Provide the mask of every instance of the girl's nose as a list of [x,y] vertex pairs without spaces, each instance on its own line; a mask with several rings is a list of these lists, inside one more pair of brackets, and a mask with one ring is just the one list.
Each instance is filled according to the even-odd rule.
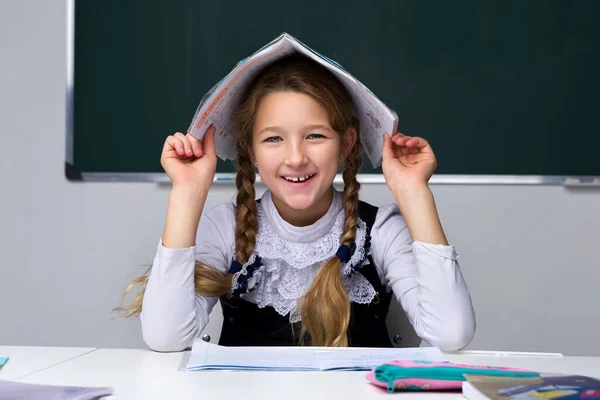
[[287,149],[286,163],[290,166],[294,168],[299,168],[307,164],[308,160],[303,146],[299,144],[291,144]]

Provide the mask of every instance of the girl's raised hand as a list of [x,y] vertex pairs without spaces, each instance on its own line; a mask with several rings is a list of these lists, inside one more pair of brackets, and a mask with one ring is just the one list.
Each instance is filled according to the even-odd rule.
[[216,170],[217,158],[215,146],[215,129],[212,125],[206,132],[202,141],[199,140],[188,134],[185,135],[179,132],[167,137],[163,147],[160,161],[162,166],[172,183],[173,187],[190,186],[196,189],[200,189],[207,190],[212,184]]
[[424,138],[407,136],[397,132],[391,138],[388,134],[384,134],[384,139],[382,151],[382,168],[386,182],[393,192],[400,185],[410,184],[426,185],[431,177],[437,166],[436,157],[429,143]]

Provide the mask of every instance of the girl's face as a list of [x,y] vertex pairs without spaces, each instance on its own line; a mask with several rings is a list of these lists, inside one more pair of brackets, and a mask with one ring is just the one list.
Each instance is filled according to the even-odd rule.
[[326,110],[318,102],[308,95],[294,92],[277,92],[264,97],[259,105],[253,130],[253,157],[262,180],[271,192],[274,203],[283,219],[292,225],[303,226],[312,224],[326,213],[332,201],[332,184],[339,167],[342,155],[348,154],[356,138],[356,132],[350,131],[344,135],[344,141],[340,134],[333,130]]

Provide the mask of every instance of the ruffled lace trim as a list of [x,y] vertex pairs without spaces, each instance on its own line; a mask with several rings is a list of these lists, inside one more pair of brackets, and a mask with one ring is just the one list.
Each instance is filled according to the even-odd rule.
[[[260,276],[261,261],[257,254],[253,253],[247,263],[242,266],[241,270],[235,273],[232,278],[232,285],[229,294],[234,295],[241,291],[242,293],[253,289],[256,284],[257,280]],[[259,265],[255,265],[258,261]]]
[[[292,323],[300,321],[299,300],[306,293],[323,263],[336,255],[343,229],[344,217],[343,210],[339,213],[330,232],[316,241],[304,243],[293,243],[282,238],[272,226],[259,204],[258,211],[259,229],[254,253],[238,272],[234,274],[230,295],[237,295],[262,307],[271,306],[282,316],[289,315]],[[354,252],[349,261],[341,265],[344,282],[350,301],[366,305],[372,301],[376,293],[373,287],[363,275],[354,271],[366,264],[370,246],[370,239],[366,233],[366,224],[358,218]]]
[[[278,259],[283,261],[290,266],[297,269],[305,268],[309,265],[330,259],[335,255],[340,245],[339,241],[343,233],[344,217],[343,210],[339,213],[330,232],[325,236],[311,242],[297,243],[288,241],[281,237],[269,222],[262,208],[259,205],[258,210],[259,228],[255,251],[263,258]],[[351,269],[360,267],[366,259],[367,254],[365,250],[366,234],[366,224],[358,217],[357,229],[355,241],[356,249],[349,262],[342,265],[344,274],[349,274]]]

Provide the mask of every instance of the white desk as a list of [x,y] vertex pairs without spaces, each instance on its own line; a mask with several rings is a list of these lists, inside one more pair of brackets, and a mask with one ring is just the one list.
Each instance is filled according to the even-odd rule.
[[[187,353],[158,353],[145,350],[129,349],[99,349],[81,356],[19,379],[18,382],[81,386],[112,386],[115,391],[115,399],[250,399],[308,399],[313,400],[389,398],[389,394],[383,389],[375,387],[364,380],[365,372],[272,372],[250,371],[183,371],[182,359],[187,360]],[[525,368],[545,372],[580,374],[600,378],[600,357],[566,357],[560,358],[465,355],[447,354],[448,359],[455,362],[479,365],[501,365]],[[457,399],[463,397],[458,393],[405,393],[403,397],[425,397],[429,399]]]
[[96,348],[64,347],[47,347],[25,346],[0,346],[0,357],[8,356],[9,360],[4,366],[0,368],[0,379],[7,380],[15,380],[56,365],[96,350]]

